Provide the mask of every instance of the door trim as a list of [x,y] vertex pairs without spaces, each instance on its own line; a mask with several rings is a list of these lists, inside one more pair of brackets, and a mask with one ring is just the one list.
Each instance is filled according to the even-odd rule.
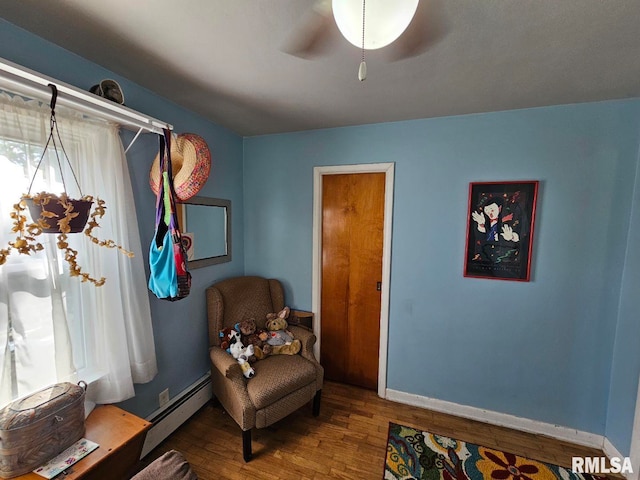
[[633,427],[632,428],[632,435],[630,449],[630,455],[633,473],[627,477],[632,480],[640,480],[640,382],[639,380]]
[[314,323],[314,332],[317,338],[314,350],[316,358],[320,359],[321,330],[322,313],[321,308],[322,218],[322,179],[324,175],[370,173],[385,173],[385,191],[382,266],[382,290],[381,295],[379,359],[378,374],[378,395],[384,398],[386,389],[390,287],[391,259],[392,220],[393,210],[394,163],[376,163],[372,164],[364,164],[314,167],[313,194],[313,254],[312,277],[312,310],[315,316]]

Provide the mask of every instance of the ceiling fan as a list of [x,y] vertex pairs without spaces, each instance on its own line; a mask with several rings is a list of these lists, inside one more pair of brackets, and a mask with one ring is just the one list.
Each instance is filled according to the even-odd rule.
[[359,81],[364,81],[367,75],[365,57],[365,50],[385,48],[391,60],[398,60],[419,55],[436,43],[448,32],[442,11],[442,0],[316,0],[313,5],[290,34],[283,48],[286,53],[305,58],[310,58],[326,53],[328,41],[335,31],[334,24],[346,40],[362,50],[362,60],[359,67],[358,75]]

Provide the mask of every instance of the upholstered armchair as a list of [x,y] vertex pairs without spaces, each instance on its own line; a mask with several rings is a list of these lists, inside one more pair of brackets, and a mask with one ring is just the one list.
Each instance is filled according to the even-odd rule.
[[227,412],[241,428],[243,441],[243,456],[246,463],[251,459],[251,429],[268,427],[313,400],[313,413],[316,417],[319,412],[324,370],[313,355],[313,346],[317,337],[305,328],[293,325],[288,326],[293,336],[301,341],[301,352],[295,355],[272,355],[254,363],[255,377],[248,379],[244,377],[240,365],[230,354],[220,348],[219,331],[226,327],[231,327],[244,319],[254,318],[259,328],[263,328],[267,313],[280,311],[285,306],[282,286],[278,280],[252,276],[228,279],[217,283],[208,288],[206,292],[209,328],[209,339],[213,393]]

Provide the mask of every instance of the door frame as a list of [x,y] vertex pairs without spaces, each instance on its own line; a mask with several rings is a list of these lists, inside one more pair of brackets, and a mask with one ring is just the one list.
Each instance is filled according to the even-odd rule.
[[639,380],[633,427],[632,428],[632,436],[630,448],[630,456],[633,472],[628,478],[631,480],[640,480],[640,382]]
[[377,394],[384,399],[386,388],[389,312],[390,285],[393,200],[394,176],[395,163],[390,163],[378,163],[314,167],[313,192],[313,255],[312,278],[312,310],[314,314],[314,332],[317,338],[314,350],[316,358],[320,359],[321,330],[322,315],[321,307],[322,241],[322,180],[324,175],[375,173],[385,173],[384,225],[383,230],[382,275],[379,348],[378,383]]

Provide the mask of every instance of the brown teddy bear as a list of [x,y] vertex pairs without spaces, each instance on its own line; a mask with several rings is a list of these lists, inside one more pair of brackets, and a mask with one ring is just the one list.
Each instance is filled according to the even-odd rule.
[[254,354],[250,359],[250,361],[254,361],[257,359],[261,359],[270,354],[271,354],[272,346],[266,343],[268,336],[267,330],[262,329],[258,329],[254,318],[243,320],[235,325],[235,329],[240,332],[243,345],[253,345],[254,349]]
[[284,354],[293,355],[298,353],[301,348],[301,343],[299,339],[294,339],[292,333],[287,330],[288,325],[287,318],[290,312],[289,306],[276,313],[269,313],[266,317],[265,327],[267,330],[268,336],[266,343],[272,347],[271,355],[278,354]]

